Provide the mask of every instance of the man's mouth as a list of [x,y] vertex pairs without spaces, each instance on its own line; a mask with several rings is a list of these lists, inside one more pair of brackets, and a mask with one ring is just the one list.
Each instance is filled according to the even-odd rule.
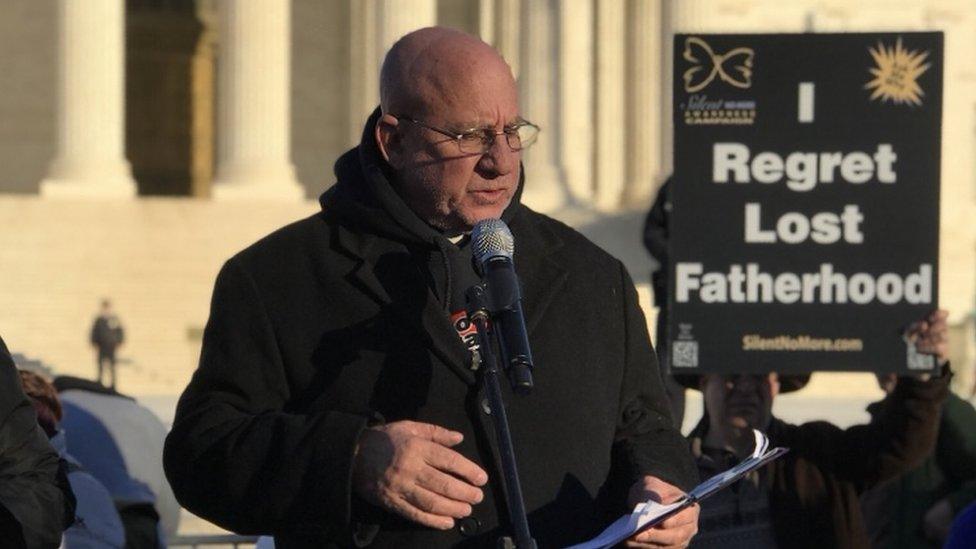
[[484,189],[471,191],[472,193],[477,199],[485,201],[492,202],[504,196],[506,192],[506,188],[499,188],[495,189]]

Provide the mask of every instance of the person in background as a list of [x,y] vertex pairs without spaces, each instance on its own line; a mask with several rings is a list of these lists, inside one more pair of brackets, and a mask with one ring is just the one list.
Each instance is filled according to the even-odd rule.
[[667,327],[669,313],[668,302],[668,281],[670,273],[669,236],[669,226],[672,204],[670,196],[673,177],[669,176],[661,186],[654,202],[645,219],[643,235],[644,246],[657,263],[657,268],[651,272],[653,295],[653,305],[658,308],[655,345],[665,389],[670,402],[670,407],[675,426],[680,429],[683,423],[685,408],[685,388],[675,380],[670,371],[669,345]]
[[76,518],[73,524],[65,531],[62,545],[62,549],[122,549],[125,545],[125,534],[121,519],[106,488],[85,469],[82,464],[68,453],[65,433],[59,426],[63,412],[56,390],[47,380],[32,371],[20,370],[19,375],[25,393],[31,401],[37,414],[38,422],[59,454],[67,463],[68,479],[77,500]]
[[103,299],[101,303],[101,309],[92,326],[90,336],[90,342],[97,352],[97,382],[102,383],[103,377],[108,380],[103,384],[110,388],[114,389],[116,385],[116,351],[124,341],[124,330],[108,299]]
[[[920,466],[892,481],[869,491],[862,496],[862,507],[873,548],[878,549],[892,549],[939,548],[945,542],[954,518],[961,510],[976,499],[976,408],[950,391],[942,407],[935,450]],[[887,395],[884,399],[867,407],[875,422],[892,403],[893,394],[900,380],[893,374],[878,375],[879,384]]]
[[164,424],[147,408],[129,397],[91,381],[69,376],[58,376],[53,382],[65,411],[62,425],[71,440],[70,451],[110,492],[125,528],[127,547],[133,549],[154,549],[165,546],[166,539],[175,534],[178,527],[180,508],[166,479],[162,466],[162,449],[167,430]]
[[61,543],[62,531],[74,522],[76,500],[68,481],[65,468],[44,432],[38,424],[34,408],[22,390],[19,376],[5,343],[0,338],[0,541],[4,548],[18,549],[55,548]]
[[843,429],[822,420],[794,426],[778,419],[772,413],[774,399],[779,393],[797,390],[807,383],[809,376],[767,374],[676,376],[688,388],[697,388],[703,392],[704,416],[689,437],[702,479],[726,470],[752,452],[754,444],[753,428],[767,433],[771,446],[789,447],[789,452],[752,476],[702,502],[698,535],[692,540],[691,548],[813,548],[856,549],[870,546],[858,498],[867,490],[917,467],[934,450],[941,407],[948,391],[949,375],[946,353],[946,312],[939,310],[909,327],[907,334],[920,353],[936,355],[941,373],[931,378],[901,377],[886,407],[869,423]]

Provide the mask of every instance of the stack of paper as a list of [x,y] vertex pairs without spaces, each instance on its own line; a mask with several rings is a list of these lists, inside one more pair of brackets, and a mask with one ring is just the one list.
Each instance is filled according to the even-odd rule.
[[613,523],[598,536],[587,542],[575,545],[566,549],[601,549],[611,547],[631,537],[639,532],[662,522],[671,516],[726,487],[747,474],[786,453],[789,449],[779,447],[768,450],[769,439],[758,430],[754,430],[755,448],[750,456],[732,468],[701,483],[681,498],[669,504],[662,504],[650,500],[638,504],[630,515],[625,515]]

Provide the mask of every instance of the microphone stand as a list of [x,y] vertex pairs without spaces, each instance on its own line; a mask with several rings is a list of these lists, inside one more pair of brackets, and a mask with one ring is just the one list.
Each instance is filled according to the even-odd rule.
[[537,549],[537,544],[530,534],[509,425],[500,386],[500,372],[497,355],[494,351],[497,335],[491,328],[490,323],[489,299],[485,287],[481,285],[474,285],[467,292],[467,312],[472,324],[476,327],[482,370],[482,382],[488,399],[489,411],[498,443],[503,476],[503,483],[514,539],[510,537],[499,538],[499,549]]

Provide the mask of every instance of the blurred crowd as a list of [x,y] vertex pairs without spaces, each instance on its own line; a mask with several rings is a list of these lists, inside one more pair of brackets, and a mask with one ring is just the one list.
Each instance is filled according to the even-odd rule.
[[50,378],[33,370],[17,369],[4,343],[0,340],[0,513],[0,539],[3,547],[126,548],[162,548],[178,528],[180,508],[163,474],[161,458],[167,427],[149,410],[134,399],[98,382],[69,376]]

